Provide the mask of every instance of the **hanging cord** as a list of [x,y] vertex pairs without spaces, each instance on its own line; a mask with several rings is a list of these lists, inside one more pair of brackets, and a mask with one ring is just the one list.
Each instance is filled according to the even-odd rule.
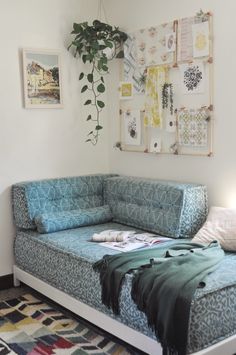
[[99,0],[98,3],[97,19],[102,22],[102,15],[103,15],[105,22],[108,23],[106,12],[105,7],[103,1],[104,0]]
[[101,0],[101,3],[104,15],[105,20],[108,25],[108,21],[106,12],[105,7],[103,1],[104,0]]
[[99,0],[98,3],[97,18],[99,20],[101,20],[101,11],[102,7],[101,0]]

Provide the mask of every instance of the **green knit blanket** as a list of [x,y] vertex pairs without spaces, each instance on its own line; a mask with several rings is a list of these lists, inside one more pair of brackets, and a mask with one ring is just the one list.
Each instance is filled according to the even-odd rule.
[[132,298],[137,305],[138,309],[146,313],[149,326],[153,329],[163,348],[163,355],[185,355],[186,353],[188,334],[188,326],[191,302],[197,287],[204,287],[204,280],[207,275],[215,269],[224,256],[224,253],[217,242],[215,241],[206,246],[201,244],[188,242],[173,242],[156,247],[114,255],[106,255],[100,260],[93,265],[94,270],[100,272],[100,281],[102,289],[102,301],[107,307],[112,309],[115,314],[119,314],[119,296],[123,279],[127,273],[136,270],[134,274],[132,285]]

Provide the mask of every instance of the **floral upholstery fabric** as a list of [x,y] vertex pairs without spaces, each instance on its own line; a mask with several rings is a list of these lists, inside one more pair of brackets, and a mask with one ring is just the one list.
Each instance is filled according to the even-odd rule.
[[51,213],[46,213],[39,215],[35,217],[35,221],[37,228],[38,232],[43,233],[49,233],[58,231],[63,230],[70,229],[82,226],[98,224],[107,222],[112,219],[112,215],[109,206],[105,205],[99,207],[87,209],[80,209],[76,210],[66,211]]
[[110,207],[112,211],[114,221],[132,226],[163,235],[175,238],[181,238],[192,237],[200,228],[206,219],[208,210],[207,201],[207,194],[206,187],[202,185],[188,184],[131,177],[119,176],[105,180],[105,201]]

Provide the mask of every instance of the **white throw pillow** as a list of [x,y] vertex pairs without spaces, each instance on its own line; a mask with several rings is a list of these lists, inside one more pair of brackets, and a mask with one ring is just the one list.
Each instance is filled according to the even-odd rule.
[[236,251],[236,209],[230,208],[215,207],[211,207],[209,214],[205,223],[192,240],[192,242],[203,243],[208,243],[214,240],[216,240],[220,243],[221,247],[225,250],[232,251]]

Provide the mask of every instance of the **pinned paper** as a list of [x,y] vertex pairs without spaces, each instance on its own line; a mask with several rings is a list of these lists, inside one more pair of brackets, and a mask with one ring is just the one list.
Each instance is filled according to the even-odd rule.
[[188,110],[183,110],[179,112],[178,117],[178,141],[179,145],[185,146],[198,147],[205,147],[207,144],[207,119],[209,115],[208,110],[197,110],[192,109]]
[[178,62],[189,61],[193,60],[194,57],[203,57],[209,55],[209,21],[202,22],[204,18],[195,16],[196,17],[191,17],[180,19],[178,22]]
[[192,60],[193,56],[193,48],[192,29],[192,25],[193,25],[195,21],[194,17],[187,17],[189,18],[184,18],[179,20],[178,23],[178,60],[179,62]]
[[155,153],[160,153],[161,151],[161,138],[155,137],[157,138],[152,138],[150,142],[150,152]]
[[176,130],[176,119],[175,115],[169,115],[171,114],[167,115],[166,120],[166,131],[170,133],[174,133]]
[[171,32],[173,33],[166,34],[165,38],[166,52],[174,52],[176,49],[176,34],[175,32]]
[[146,29],[140,29],[134,33],[136,45],[137,57],[137,62],[139,66],[145,66],[146,64]]
[[[142,66],[161,65],[167,63],[172,63],[174,59],[173,50],[166,50],[166,34],[172,34],[174,25],[172,21],[171,23],[167,23],[157,26],[155,26],[139,30],[134,33],[136,44],[137,62],[139,66],[144,67]],[[169,44],[172,42],[170,40]]]
[[132,99],[133,97],[133,84],[130,82],[121,82],[120,85],[120,99]]
[[208,20],[204,22],[192,25],[193,41],[193,57],[200,57],[209,56],[209,25]]
[[141,145],[141,115],[139,110],[127,110],[124,114],[124,136],[125,144],[130,145]]
[[126,82],[131,82],[133,85],[133,90],[134,94],[144,94],[145,90],[145,72],[146,68],[145,67],[141,67],[138,65],[137,58],[137,54],[135,38],[134,34],[129,34],[127,39],[124,43],[124,78]]
[[196,61],[190,64],[184,64],[180,65],[180,71],[181,79],[180,77],[182,89],[183,94],[195,94],[204,93],[205,91],[205,69],[204,64],[200,61]]
[[161,89],[167,80],[168,68],[163,66],[157,66],[155,67],[148,67],[147,74],[146,82],[145,101],[145,105],[144,126],[156,127],[161,128],[162,124],[162,114],[161,93]]

